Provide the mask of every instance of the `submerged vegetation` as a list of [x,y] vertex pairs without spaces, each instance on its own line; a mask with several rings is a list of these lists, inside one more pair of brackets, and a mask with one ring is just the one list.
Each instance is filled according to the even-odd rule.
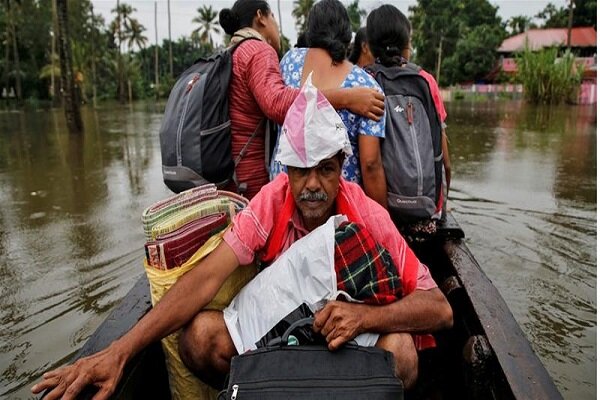
[[559,57],[558,48],[549,48],[536,52],[528,49],[519,54],[517,58],[518,69],[517,80],[523,84],[524,96],[527,101],[534,104],[556,104],[574,100],[583,77],[583,65],[575,65],[575,56],[568,51]]

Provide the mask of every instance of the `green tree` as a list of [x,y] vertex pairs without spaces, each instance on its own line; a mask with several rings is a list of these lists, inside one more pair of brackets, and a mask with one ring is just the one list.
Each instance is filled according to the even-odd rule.
[[[453,62],[444,62],[445,58],[451,58],[455,53],[459,40],[466,37],[472,30],[481,25],[488,26],[492,32],[502,27],[502,20],[497,14],[498,7],[491,5],[488,0],[417,0],[417,5],[409,7],[409,14],[413,29],[412,40],[413,47],[416,51],[415,61],[429,71],[433,71],[442,85],[456,83],[450,77],[461,76],[455,71],[447,71],[446,68],[454,68],[458,66]],[[472,44],[464,48],[478,48]],[[489,50],[495,52],[495,48]]]
[[548,3],[544,9],[538,13],[535,17],[544,20],[543,28],[559,28],[568,26],[568,12],[564,7],[557,8],[553,3]]
[[213,47],[213,42],[211,33],[221,34],[217,20],[218,14],[217,10],[213,10],[212,6],[203,5],[197,9],[198,15],[192,19],[192,23],[201,25],[192,31],[192,40],[194,43],[197,39],[202,44],[209,44]]
[[509,19],[507,23],[507,27],[509,35],[513,36],[524,32],[532,28],[536,27],[531,18],[523,15],[517,15],[519,16],[514,16]]
[[294,0],[294,7],[292,11],[292,14],[296,21],[295,24],[298,32],[302,32],[306,31],[307,25],[307,20],[311,9],[315,2],[315,0]]
[[366,10],[359,8],[359,0],[353,0],[347,7],[347,9],[351,24],[353,32],[356,32],[362,26],[362,22],[364,18],[365,18],[367,14]]
[[[535,17],[541,19],[543,21],[542,28],[564,28],[568,27],[569,9],[568,4],[564,7],[557,7],[551,3],[548,3],[542,11],[535,15]],[[596,26],[597,16],[597,4],[596,0],[574,0],[573,19],[573,27],[590,26]]]
[[502,28],[489,25],[478,25],[464,33],[461,38],[457,41],[455,50],[453,54],[445,59],[443,65],[445,71],[447,71],[448,79],[451,82],[477,81],[485,78],[495,66],[497,62],[497,57],[496,50],[500,45],[504,37],[504,32]]
[[125,38],[126,38],[128,50],[130,53],[133,46],[137,46],[139,50],[143,49],[146,45],[149,39],[142,33],[147,30],[138,20],[134,18],[130,18],[128,23],[126,26]]
[[125,32],[126,34],[126,26],[129,21],[131,14],[137,10],[130,5],[125,3],[121,3],[117,0],[117,6],[110,11],[112,13],[117,15],[111,24],[111,30],[116,38],[118,43],[117,64],[118,92],[118,99],[122,104],[125,100],[125,91],[123,63],[122,56],[121,57],[123,43],[126,39]]

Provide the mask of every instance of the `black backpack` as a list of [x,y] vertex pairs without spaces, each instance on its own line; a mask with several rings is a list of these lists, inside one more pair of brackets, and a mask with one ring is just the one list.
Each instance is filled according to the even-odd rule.
[[411,63],[406,63],[401,66],[386,67],[377,63],[368,67],[368,71],[372,74],[383,90],[385,95],[386,120],[385,137],[381,145],[382,159],[386,176],[388,195],[388,208],[394,221],[401,224],[440,217],[442,204],[442,126],[426,79],[419,74],[421,67]]
[[229,115],[229,84],[231,79],[233,52],[243,41],[255,38],[244,38],[235,45],[207,58],[201,58],[180,75],[170,93],[166,106],[160,130],[160,138],[163,178],[166,185],[175,193],[208,183],[213,183],[222,188],[235,178],[234,169],[245,153],[248,146],[264,123],[261,122],[237,158],[233,160],[231,150],[231,121]]

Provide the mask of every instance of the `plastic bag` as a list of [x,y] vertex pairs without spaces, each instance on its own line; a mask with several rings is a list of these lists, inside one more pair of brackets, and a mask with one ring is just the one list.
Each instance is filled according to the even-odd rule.
[[[346,220],[346,216],[333,216],[327,222],[296,242],[271,265],[259,274],[243,288],[224,311],[225,322],[234,344],[239,354],[256,349],[259,341],[284,318],[304,303],[314,313],[323,307],[327,301],[336,299],[340,294],[350,301],[354,301],[346,293],[338,291],[334,266],[334,233],[337,226]],[[360,346],[373,346],[379,338],[377,334],[366,333],[354,338]]]
[[[161,342],[165,356],[172,398],[176,400],[199,399],[213,399],[217,397],[218,391],[207,385],[193,375],[184,365],[179,356],[178,347],[179,331],[164,338]],[[154,306],[178,279],[193,268],[204,258],[214,250],[223,240],[224,231],[213,236],[184,264],[179,268],[168,270],[159,270],[150,266],[144,261],[145,270],[150,283],[151,297],[152,302]],[[231,300],[256,274],[256,268],[252,266],[244,266],[237,269],[224,283],[213,300],[204,309],[209,310],[221,310],[229,304]]]

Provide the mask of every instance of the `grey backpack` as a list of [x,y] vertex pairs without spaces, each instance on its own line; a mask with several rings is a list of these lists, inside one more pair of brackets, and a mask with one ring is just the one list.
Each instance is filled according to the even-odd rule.
[[382,158],[386,177],[388,193],[388,208],[393,219],[398,223],[410,223],[425,219],[440,218],[443,202],[442,179],[442,128],[427,81],[419,73],[421,68],[414,64],[406,63],[401,66],[386,67],[377,63],[367,68],[380,85],[385,94],[386,123],[385,138],[381,145]]
[[266,123],[260,123],[236,159],[232,159],[231,144],[231,121],[229,115],[229,85],[232,73],[232,54],[242,41],[254,39],[246,37],[233,46],[206,58],[201,58],[181,74],[171,91],[166,105],[161,127],[159,132],[161,149],[163,177],[165,184],[175,193],[208,183],[214,183],[219,187],[223,187],[233,180],[240,186],[235,178],[234,169],[244,155],[249,144]]

